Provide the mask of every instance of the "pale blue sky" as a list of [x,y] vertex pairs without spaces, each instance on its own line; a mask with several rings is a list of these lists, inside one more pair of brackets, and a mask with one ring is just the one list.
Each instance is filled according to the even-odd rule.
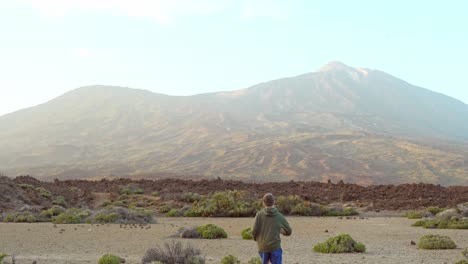
[[361,1],[308,1],[290,0],[286,1],[252,0],[167,0],[0,0],[0,115],[16,110],[44,102],[79,86],[98,84],[105,84],[147,89],[156,92],[175,95],[183,95],[244,88],[263,81],[315,71],[328,62],[337,59],[351,66],[380,69],[412,83],[456,98],[468,103],[468,88],[466,84],[468,65],[468,1],[381,1],[377,0]]

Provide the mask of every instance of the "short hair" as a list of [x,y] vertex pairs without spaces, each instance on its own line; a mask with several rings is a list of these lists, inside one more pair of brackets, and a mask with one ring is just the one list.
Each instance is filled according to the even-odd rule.
[[269,207],[274,205],[275,203],[275,198],[272,193],[266,193],[263,197],[263,203],[267,206]]

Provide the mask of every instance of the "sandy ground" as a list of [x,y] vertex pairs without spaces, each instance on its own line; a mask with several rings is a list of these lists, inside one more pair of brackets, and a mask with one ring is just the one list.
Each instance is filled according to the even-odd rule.
[[[241,240],[240,233],[242,229],[251,225],[253,218],[165,218],[159,219],[158,224],[151,225],[151,229],[131,228],[124,229],[117,225],[58,225],[55,229],[51,223],[28,224],[0,223],[0,251],[17,254],[17,264],[30,264],[34,259],[39,264],[46,263],[50,264],[67,263],[73,264],[96,263],[100,256],[108,252],[124,257],[129,264],[139,263],[146,250],[165,241],[171,240],[170,236],[180,227],[213,223],[226,229],[230,237],[222,240],[183,240],[194,244],[203,251],[209,264],[219,263],[222,256],[229,254],[238,255],[245,264],[252,256],[256,256],[256,242]],[[355,219],[288,217],[293,229],[293,236],[283,239],[284,264],[304,263],[432,263],[436,264],[453,263],[459,259],[461,248],[468,247],[468,230],[432,230],[410,227],[414,221],[401,218],[383,218]],[[339,254],[331,255],[314,253],[311,249],[315,243],[323,241],[328,237],[340,233],[349,233],[354,239],[367,245],[367,252],[363,254]],[[420,236],[431,233],[448,235],[457,243],[458,249],[453,250],[431,251],[420,250],[410,244],[411,241],[417,241]]]

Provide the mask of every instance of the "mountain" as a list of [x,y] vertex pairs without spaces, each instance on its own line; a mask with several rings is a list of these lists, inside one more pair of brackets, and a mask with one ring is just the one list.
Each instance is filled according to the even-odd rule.
[[331,62],[315,72],[263,83],[242,90],[187,96],[170,96],[137,89],[107,86],[92,86],[79,88],[43,104],[0,117],[0,170],[9,175],[30,174],[44,179],[61,178],[78,178],[133,175],[147,177],[167,173],[256,180],[340,180],[365,184],[424,182],[444,184],[466,184],[468,177],[468,105],[450,97],[417,87],[381,71],[362,68],[353,68],[338,62]]

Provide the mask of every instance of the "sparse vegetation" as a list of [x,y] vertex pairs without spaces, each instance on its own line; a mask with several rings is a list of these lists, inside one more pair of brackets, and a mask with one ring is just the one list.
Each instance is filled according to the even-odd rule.
[[83,223],[86,217],[90,216],[90,211],[76,208],[70,208],[56,216],[52,218],[52,222],[56,224],[72,224]]
[[352,253],[354,252],[361,253],[365,252],[366,248],[364,244],[354,241],[350,235],[346,234],[341,234],[334,237],[329,238],[323,243],[319,243],[314,246],[313,251],[320,253]]
[[244,229],[241,233],[242,238],[245,240],[252,240],[253,238],[252,231],[251,227],[247,227],[249,228]]
[[3,222],[8,222],[27,223],[32,223],[37,222],[37,219],[35,215],[28,211],[23,211],[25,212],[18,212],[7,214],[3,217]]
[[455,263],[458,264],[468,264],[468,248],[464,248],[466,249],[462,250],[461,254],[464,259],[457,262]]
[[97,212],[87,219],[87,222],[94,223],[109,223],[132,224],[145,224],[153,222],[153,211],[140,208],[131,209],[120,207],[114,207],[112,208],[107,208]]
[[420,238],[418,245],[418,248],[421,249],[433,250],[444,249],[452,249],[456,248],[456,244],[452,241],[450,237],[446,236],[436,235],[425,235]]
[[186,238],[207,239],[214,239],[227,238],[227,234],[224,229],[215,225],[211,224],[195,227],[184,227],[180,228],[175,236],[176,237]]
[[17,184],[17,186],[18,186],[24,190],[34,190],[35,188],[33,185],[29,184]]
[[130,185],[128,186],[126,186],[120,189],[120,194],[123,195],[129,195],[140,194],[144,194],[144,190],[142,188]]
[[205,260],[200,250],[196,248],[189,244],[187,244],[184,246],[179,242],[173,242],[169,243],[165,243],[163,248],[159,246],[155,248],[148,249],[144,256],[142,260],[142,264],[152,264],[156,263],[173,264],[204,264]]
[[154,191],[150,194],[154,197],[158,197],[159,196],[159,192],[158,191]]
[[419,227],[423,226],[422,227],[430,229],[468,229],[468,219],[464,219],[454,218],[450,220],[449,220],[436,219],[420,220],[413,224],[412,226]]
[[158,213],[164,213],[164,214],[169,212],[170,210],[171,212],[171,207],[167,205],[164,205],[160,207],[158,211],[160,212]]
[[48,219],[51,219],[55,216],[57,216],[65,211],[66,210],[62,207],[58,205],[55,205],[50,208],[41,212],[41,216],[42,216]]
[[170,211],[166,213],[166,216],[169,217],[175,217],[179,216],[179,211],[175,209],[171,209]]
[[99,260],[98,264],[120,264],[121,262],[121,258],[117,256],[110,254],[104,254]]
[[226,255],[228,256],[224,256],[221,260],[221,264],[240,264],[240,260],[236,257],[232,255]]
[[42,187],[37,187],[35,190],[43,197],[48,199],[52,197],[52,196],[51,192],[46,189]]
[[404,217],[408,218],[409,219],[422,219],[423,213],[421,212],[417,212],[413,211],[415,212],[409,212],[405,214],[404,213]]
[[435,215],[441,212],[446,210],[446,208],[441,208],[437,206],[432,206],[434,207],[429,207],[425,210],[428,212],[432,214],[433,215]]
[[52,202],[52,204],[57,205],[64,207],[67,207],[67,205],[64,197],[62,196],[57,196]]

